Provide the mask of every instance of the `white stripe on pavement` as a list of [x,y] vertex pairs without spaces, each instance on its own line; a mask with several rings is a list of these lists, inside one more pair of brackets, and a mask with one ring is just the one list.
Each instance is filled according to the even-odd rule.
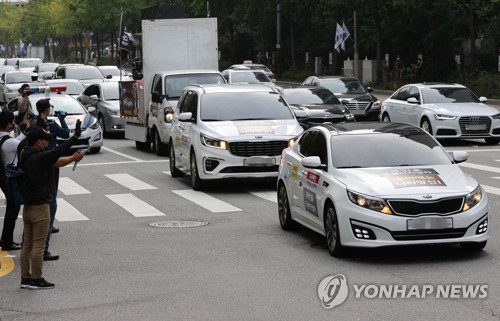
[[91,192],[81,186],[73,180],[68,177],[60,177],[59,180],[59,184],[58,189],[63,193],[66,195],[90,194]]
[[212,212],[227,212],[242,211],[242,210],[227,203],[219,200],[205,193],[192,190],[173,190],[173,192],[182,197],[208,210]]
[[131,156],[117,151],[111,149],[104,146],[100,148],[103,150],[105,150],[107,151],[123,157],[136,161],[142,161],[142,160]]
[[253,194],[253,195],[261,198],[272,202],[277,203],[277,193],[274,191],[261,192],[255,191],[249,191],[249,193]]
[[163,173],[168,175],[171,176],[171,172],[169,171],[163,171]]
[[471,163],[465,162],[466,163],[462,163],[458,164],[459,166],[464,167],[475,169],[492,172],[499,173],[500,173],[500,168],[489,166]]
[[493,194],[500,195],[500,188],[488,186],[486,185],[482,185],[481,183],[481,185],[486,192],[489,193]]
[[120,173],[122,174],[106,174],[105,176],[126,187],[130,189],[131,190],[144,190],[157,189],[157,188],[142,181],[141,181],[130,175],[125,173]]
[[161,212],[152,206],[145,202],[141,200],[132,194],[113,194],[109,195],[104,195],[118,205],[131,214],[135,217],[165,216],[165,214]]
[[90,220],[68,202],[61,198],[57,198],[57,208],[56,217],[57,221],[61,222],[72,221],[79,221]]

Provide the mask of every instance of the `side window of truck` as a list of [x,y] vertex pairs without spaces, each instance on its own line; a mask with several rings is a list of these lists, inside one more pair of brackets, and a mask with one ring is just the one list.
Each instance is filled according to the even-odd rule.
[[152,92],[156,92],[160,94],[161,96],[162,92],[162,81],[161,76],[157,75],[155,75],[155,77],[153,81]]

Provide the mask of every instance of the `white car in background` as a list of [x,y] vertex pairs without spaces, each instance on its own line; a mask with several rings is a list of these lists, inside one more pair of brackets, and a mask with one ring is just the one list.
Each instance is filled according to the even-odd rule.
[[464,250],[481,251],[490,237],[488,196],[479,183],[456,164],[467,160],[468,154],[464,151],[454,151],[448,154],[436,139],[420,128],[408,124],[373,122],[350,122],[312,127],[304,132],[293,146],[284,151],[281,159],[277,188],[279,222],[284,230],[293,230],[302,225],[325,236],[328,250],[332,256],[339,256],[345,253],[347,247],[371,247],[459,243]]
[[478,98],[473,92],[463,85],[447,83],[419,83],[404,85],[383,102],[381,109],[381,122],[399,122],[411,124],[422,128],[438,139],[458,138],[462,139],[471,138],[483,138],[488,145],[497,145],[500,141],[500,113],[496,108],[486,105],[487,99],[483,97]]
[[0,98],[3,104],[6,104],[21,93],[18,91],[22,85],[26,83],[31,86],[32,82],[32,78],[31,73],[15,71],[6,71],[0,78]]
[[43,63],[43,60],[39,58],[19,58],[17,65],[18,71],[33,73],[34,68],[39,64]]
[[130,81],[134,79],[132,77],[128,75],[126,71],[122,69],[120,69],[116,66],[112,65],[104,65],[100,66],[97,66],[105,76],[111,75],[113,77],[109,78],[108,77],[109,81]]

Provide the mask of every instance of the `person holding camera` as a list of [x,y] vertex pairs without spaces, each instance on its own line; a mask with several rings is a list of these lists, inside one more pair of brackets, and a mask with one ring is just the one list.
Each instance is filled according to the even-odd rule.
[[34,118],[34,114],[31,103],[29,99],[30,90],[30,86],[27,84],[23,84],[17,91],[22,95],[18,97],[18,114],[15,119],[15,123],[19,126],[19,129],[23,132],[25,131],[29,124],[30,119]]
[[[50,148],[55,148],[57,145],[57,137],[64,139],[69,138],[70,131],[65,121],[66,113],[63,111],[55,111],[54,113],[58,118],[60,125],[56,123],[58,122],[47,120],[50,113],[50,98],[37,100],[36,106],[39,116],[48,126],[48,130],[50,134],[50,138],[48,146]],[[46,240],[45,250],[43,259],[46,261],[53,261],[59,259],[59,255],[52,255],[49,251],[49,245],[52,233],[57,233],[60,229],[53,227],[57,208],[57,194],[59,178],[59,168],[55,166],[54,171],[55,183],[56,188],[50,203],[50,223],[48,233]]]
[[53,149],[48,148],[52,136],[39,125],[29,129],[26,140],[27,144],[21,151],[20,166],[27,176],[33,195],[24,206],[23,211],[24,232],[23,237],[23,245],[20,256],[21,276],[21,289],[53,289],[55,285],[45,280],[42,275],[45,243],[49,230],[50,220],[50,205],[57,190],[54,168],[65,166],[73,162],[81,161],[83,154],[78,151],[69,156],[65,156],[72,146],[77,143],[81,133],[81,121],[77,120],[74,136]]

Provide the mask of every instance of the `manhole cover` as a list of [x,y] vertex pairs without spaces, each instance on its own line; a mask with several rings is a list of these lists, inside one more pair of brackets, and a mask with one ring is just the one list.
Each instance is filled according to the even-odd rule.
[[165,221],[161,222],[155,222],[148,224],[153,227],[164,228],[186,228],[199,227],[204,226],[208,224],[208,222],[196,221]]

